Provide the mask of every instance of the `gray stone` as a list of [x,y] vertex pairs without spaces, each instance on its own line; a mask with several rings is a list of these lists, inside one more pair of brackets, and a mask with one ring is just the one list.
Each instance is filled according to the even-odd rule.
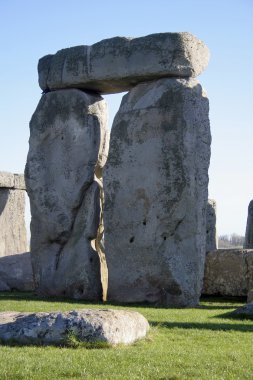
[[240,307],[231,313],[232,316],[237,316],[239,317],[253,319],[253,302],[250,302],[245,305],[241,307]]
[[34,290],[33,272],[32,271],[30,251],[25,253],[22,253],[15,255],[0,257],[0,291],[10,291],[14,290],[21,291],[30,291]]
[[253,286],[253,250],[235,249],[221,249],[208,252],[206,256],[204,281],[203,294],[211,295],[234,296],[247,296],[248,292]]
[[146,319],[138,312],[118,310],[106,310],[84,309],[80,310],[67,312],[35,313],[27,313],[5,312],[0,313],[0,340],[5,343],[14,342],[21,344],[66,344],[70,336],[75,336],[79,341],[88,342],[104,342],[113,345],[120,344],[131,344],[137,340],[145,337],[149,329],[149,325]]
[[31,253],[37,291],[43,295],[62,295],[89,300],[96,300],[101,299],[100,267],[98,254],[91,246],[92,239],[96,239],[99,223],[100,203],[100,192],[98,184],[94,180],[94,172],[104,164],[106,153],[104,139],[106,135],[106,104],[100,96],[88,94],[82,91],[72,89],[52,92],[43,95],[30,123],[30,144],[26,168],[26,184],[31,206]]
[[25,221],[25,191],[21,190],[12,189],[4,188],[0,188],[0,258],[4,256],[13,255],[20,253],[28,251],[26,230]]
[[0,188],[14,188],[14,175],[13,173],[5,172],[0,172]]
[[249,303],[253,302],[253,289],[250,289],[247,294],[247,303]]
[[109,274],[108,293],[108,300],[124,302],[141,302],[145,301],[170,306],[192,306],[197,304],[200,296],[204,268],[208,174],[210,154],[210,132],[208,114],[208,101],[197,81],[171,78],[138,85],[123,97],[120,108],[113,122],[108,160],[104,170],[105,209],[104,213],[105,235],[105,250]]
[[23,174],[14,174],[14,188],[17,189],[26,190],[25,179]]
[[206,215],[206,252],[212,251],[217,249],[218,247],[218,239],[216,227],[216,201],[211,199],[208,199]]
[[246,230],[245,237],[244,248],[249,249],[253,248],[253,200],[250,201],[248,208],[248,213]]
[[40,87],[44,90],[49,89],[56,89],[73,87],[96,91],[100,93],[115,93],[129,90],[134,86],[142,82],[157,79],[164,77],[194,77],[199,75],[206,68],[209,58],[209,51],[205,44],[190,33],[160,33],[138,38],[131,38],[119,37],[103,40],[91,46],[78,46],[65,49],[59,51],[54,55],[48,55],[40,59],[38,67]]

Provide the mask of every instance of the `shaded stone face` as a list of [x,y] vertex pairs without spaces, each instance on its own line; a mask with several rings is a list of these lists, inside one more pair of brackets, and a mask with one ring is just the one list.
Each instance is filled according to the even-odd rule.
[[29,150],[26,168],[26,183],[31,205],[31,244],[32,260],[37,289],[39,293],[47,295],[64,295],[92,300],[101,298],[101,290],[99,260],[97,253],[91,248],[91,241],[96,238],[99,221],[100,206],[99,201],[99,186],[94,180],[94,172],[103,166],[107,156],[106,147],[106,105],[100,96],[88,94],[79,90],[72,89],[52,92],[42,96],[38,106],[30,122],[30,131]]
[[245,239],[244,248],[251,249],[249,248],[253,248],[253,200],[251,200],[248,207],[248,211],[247,224],[246,228]]
[[198,302],[201,289],[204,265],[206,224],[205,215],[207,200],[208,172],[210,153],[210,135],[208,113],[208,101],[196,80],[162,79],[154,82],[140,84],[123,97],[120,108],[114,120],[111,135],[109,156],[104,172],[105,208],[104,212],[105,234],[105,250],[109,274],[108,299],[112,301],[129,302],[148,302],[170,306],[193,306]]
[[82,88],[95,91],[99,93],[115,93],[129,90],[130,89],[141,82],[159,79],[163,77],[193,77],[197,76],[206,68],[209,58],[209,52],[205,44],[190,33],[159,33],[137,38],[114,37],[114,38],[103,40],[91,46],[78,46],[60,50],[54,55],[48,55],[40,59],[38,67],[40,87],[44,90],[49,89],[58,89],[71,87]]
[[34,284],[30,252],[23,253],[19,253],[19,254],[0,257],[0,291],[13,291],[11,290],[20,291],[30,291],[34,290]]
[[206,252],[213,251],[211,250],[216,250],[218,247],[218,240],[216,226],[216,201],[211,199],[208,199],[206,214]]
[[[25,191],[16,189],[12,189],[0,187],[0,258],[5,256],[14,255],[26,252],[28,249],[25,222]],[[7,185],[6,179],[4,184]]]

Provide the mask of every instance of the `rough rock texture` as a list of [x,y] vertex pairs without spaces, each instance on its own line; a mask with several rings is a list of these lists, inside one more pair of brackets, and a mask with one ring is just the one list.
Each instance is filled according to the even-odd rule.
[[138,38],[131,38],[119,37],[103,40],[91,46],[78,46],[65,49],[59,51],[54,55],[48,55],[40,59],[38,67],[40,87],[44,90],[74,87],[87,89],[96,91],[100,93],[115,93],[129,90],[138,83],[170,76],[179,77],[193,77],[197,76],[206,68],[209,58],[209,52],[205,44],[190,33],[160,33]]
[[91,247],[92,240],[96,238],[99,221],[100,206],[99,201],[99,186],[94,180],[94,172],[103,166],[106,156],[105,144],[107,111],[106,105],[100,96],[88,94],[82,91],[73,89],[52,92],[43,95],[30,123],[30,144],[26,168],[26,183],[31,206],[31,246],[32,260],[37,290],[41,295],[62,295],[89,300],[97,300],[102,297],[101,292],[100,269],[98,253]]
[[253,319],[253,302],[250,302],[245,305],[241,307],[240,307],[231,313],[232,316],[237,316],[239,317]]
[[247,294],[247,303],[249,303],[253,302],[253,289],[250,289]]
[[7,172],[0,172],[0,188],[10,188],[24,190],[26,189],[25,184],[24,175],[22,174],[15,174]]
[[72,311],[63,313],[59,312],[45,313],[26,313],[4,312],[0,313],[0,340],[4,342],[13,341],[23,344],[64,344],[70,335],[74,335],[78,340],[86,342],[106,342],[113,345],[121,343],[128,344],[135,342],[137,340],[145,337],[149,329],[149,325],[146,319],[140,313],[120,310],[105,310],[83,309],[84,310]]
[[25,220],[24,213],[25,215],[25,191],[22,190],[10,189],[2,187],[0,190],[0,258],[4,256],[10,255],[14,255],[20,253],[26,252],[28,250]]
[[250,201],[248,208],[248,214],[246,230],[245,237],[244,248],[248,249],[253,248],[253,200]]
[[248,291],[253,287],[253,250],[231,249],[221,249],[208,252],[206,256],[204,281],[203,294],[213,295],[234,296],[247,296]]
[[209,199],[207,204],[206,217],[206,252],[212,251],[217,249],[218,247],[218,239],[216,227],[216,201],[211,199]]
[[197,81],[171,78],[138,85],[123,97],[121,105],[113,123],[108,160],[104,172],[105,208],[104,212],[105,234],[105,250],[109,274],[108,293],[108,300],[127,302],[140,302],[144,301],[171,306],[189,306],[198,304],[204,269],[208,172],[210,153],[210,134],[208,114],[208,101]]
[[30,252],[20,253],[22,254],[0,257],[0,291],[9,291],[13,290],[24,291],[30,291],[34,290],[34,285],[32,269]]

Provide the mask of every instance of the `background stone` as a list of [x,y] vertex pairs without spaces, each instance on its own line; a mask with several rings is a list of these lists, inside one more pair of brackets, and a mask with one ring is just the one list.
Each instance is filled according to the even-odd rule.
[[13,291],[11,290],[20,291],[30,291],[34,290],[33,271],[32,273],[31,259],[30,252],[24,252],[26,253],[21,253],[17,255],[6,256],[4,257],[0,257],[0,291]]
[[216,227],[216,209],[217,209],[216,205],[216,201],[211,199],[208,199],[206,214],[206,252],[212,251],[217,249],[218,247],[218,239]]
[[22,190],[11,189],[5,188],[0,188],[0,258],[4,256],[13,255],[20,253],[26,252],[28,250],[26,230],[25,221],[25,192]]
[[246,230],[245,237],[244,248],[248,249],[253,248],[253,200],[251,200],[248,207],[248,213]]

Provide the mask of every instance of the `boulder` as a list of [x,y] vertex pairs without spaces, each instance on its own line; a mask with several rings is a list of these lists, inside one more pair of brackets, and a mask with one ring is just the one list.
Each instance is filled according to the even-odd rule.
[[247,249],[252,249],[253,247],[253,200],[251,200],[248,207],[248,213],[246,230],[245,237],[244,248]]
[[58,295],[91,300],[97,300],[101,299],[100,267],[98,254],[91,246],[92,241],[96,238],[99,224],[100,204],[100,187],[94,179],[94,174],[96,170],[100,171],[106,160],[106,131],[107,111],[105,102],[100,96],[73,89],[56,91],[43,95],[30,123],[30,131],[29,150],[25,174],[27,189],[31,206],[31,254],[37,292],[42,295]]
[[105,310],[83,309],[81,310],[66,312],[55,312],[47,313],[43,312],[37,313],[27,313],[5,312],[0,313],[0,340],[5,343],[14,342],[21,344],[66,344],[70,338],[74,337],[79,341],[92,343],[99,342],[103,342],[114,345],[117,344],[131,344],[137,340],[145,337],[149,329],[149,325],[146,319],[140,313],[120,310]]
[[20,253],[26,252],[28,250],[26,230],[25,221],[25,191],[21,190],[14,189],[10,189],[5,187],[0,187],[0,258],[4,256],[13,255]]
[[196,80],[168,78],[138,85],[123,97],[120,108],[114,120],[111,133],[109,156],[103,174],[105,197],[104,222],[105,226],[105,251],[109,274],[108,291],[108,300],[123,302],[148,302],[168,306],[193,306],[198,303],[201,290],[204,267],[205,249],[207,192],[208,182],[208,171],[210,155],[210,132],[208,114],[208,100]]
[[206,256],[204,282],[202,293],[208,295],[237,296],[247,296],[248,292],[253,286],[253,250],[235,249],[221,249],[208,252]]
[[218,247],[218,239],[216,227],[216,201],[211,199],[208,199],[206,214],[206,252],[212,251],[217,249]]
[[253,319],[253,302],[250,302],[243,306],[238,308],[229,315],[245,319]]
[[20,253],[16,255],[6,256],[4,257],[0,257],[0,291],[10,291],[14,290],[19,291],[30,291],[34,290],[34,284],[30,252],[26,252],[24,253]]
[[194,77],[199,75],[206,68],[209,58],[209,53],[208,49],[204,43],[190,33],[160,33],[138,38],[115,37],[101,41],[91,46],[77,46],[61,50],[53,55],[48,55],[40,59],[38,66],[39,80],[40,87],[44,90],[51,89],[59,89],[72,87],[95,91],[99,93],[115,93],[129,90],[135,85],[145,81],[153,80],[165,77]]

